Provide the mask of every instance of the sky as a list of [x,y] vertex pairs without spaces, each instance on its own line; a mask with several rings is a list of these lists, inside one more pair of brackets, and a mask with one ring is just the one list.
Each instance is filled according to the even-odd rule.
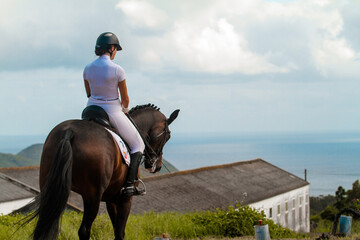
[[82,75],[85,65],[96,59],[94,52],[95,41],[99,34],[108,31],[114,32],[118,37],[123,50],[117,54],[114,61],[125,69],[131,107],[152,102],[168,117],[176,108],[181,110],[178,119],[171,125],[171,130],[179,133],[210,132],[215,133],[341,131],[360,131],[359,93],[360,85],[360,2],[356,0],[284,0],[188,0],[178,1],[156,0],[60,0],[0,0],[0,135],[45,135],[60,122],[70,119],[78,119],[87,102]]

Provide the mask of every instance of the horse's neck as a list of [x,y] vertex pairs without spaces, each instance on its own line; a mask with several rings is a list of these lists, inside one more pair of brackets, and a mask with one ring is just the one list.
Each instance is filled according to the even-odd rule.
[[140,131],[143,136],[147,136],[150,130],[154,123],[152,122],[150,118],[149,118],[144,115],[140,115],[140,114],[132,117],[138,129],[138,131]]

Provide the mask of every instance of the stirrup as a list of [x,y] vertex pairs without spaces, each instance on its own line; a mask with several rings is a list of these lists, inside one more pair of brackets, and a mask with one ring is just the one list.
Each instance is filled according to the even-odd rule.
[[[128,187],[123,187],[120,194],[123,195],[130,197],[130,196],[134,196],[145,195],[146,193],[146,187],[144,183],[141,179],[136,180],[138,181],[142,184],[143,188],[139,189],[134,184]],[[128,191],[130,192],[127,192]]]

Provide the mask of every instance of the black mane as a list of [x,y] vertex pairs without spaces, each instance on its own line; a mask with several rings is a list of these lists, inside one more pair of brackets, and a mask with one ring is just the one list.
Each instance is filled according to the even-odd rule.
[[152,104],[148,103],[150,104],[138,105],[137,106],[132,108],[129,112],[129,114],[131,114],[138,110],[143,109],[145,109],[150,108],[158,111],[161,109],[159,108],[153,104]]

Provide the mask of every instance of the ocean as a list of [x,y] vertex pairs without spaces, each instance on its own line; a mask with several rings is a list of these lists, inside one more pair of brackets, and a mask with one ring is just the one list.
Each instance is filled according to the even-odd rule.
[[164,150],[164,158],[169,160],[176,167],[181,170],[189,169],[213,165],[243,161],[260,158],[285,170],[301,178],[305,179],[305,168],[307,171],[307,180],[310,184],[310,196],[326,195],[330,194],[334,195],[338,187],[341,186],[347,190],[352,188],[352,183],[360,178],[360,132],[356,133],[344,132],[342,133],[305,133],[233,134],[178,134],[174,133]]
[[[243,161],[260,158],[285,170],[301,178],[305,178],[305,168],[307,171],[307,180],[310,184],[310,195],[315,196],[332,194],[333,196],[339,185],[343,187],[347,190],[351,188],[353,182],[360,178],[360,132],[314,133],[269,133],[263,134],[259,133],[235,134],[207,134],[193,133],[189,134],[172,132],[172,137],[166,145],[164,149],[164,158],[180,170],[185,170],[207,166]],[[44,142],[46,136],[0,136],[0,152],[5,153],[16,153],[32,144]]]

